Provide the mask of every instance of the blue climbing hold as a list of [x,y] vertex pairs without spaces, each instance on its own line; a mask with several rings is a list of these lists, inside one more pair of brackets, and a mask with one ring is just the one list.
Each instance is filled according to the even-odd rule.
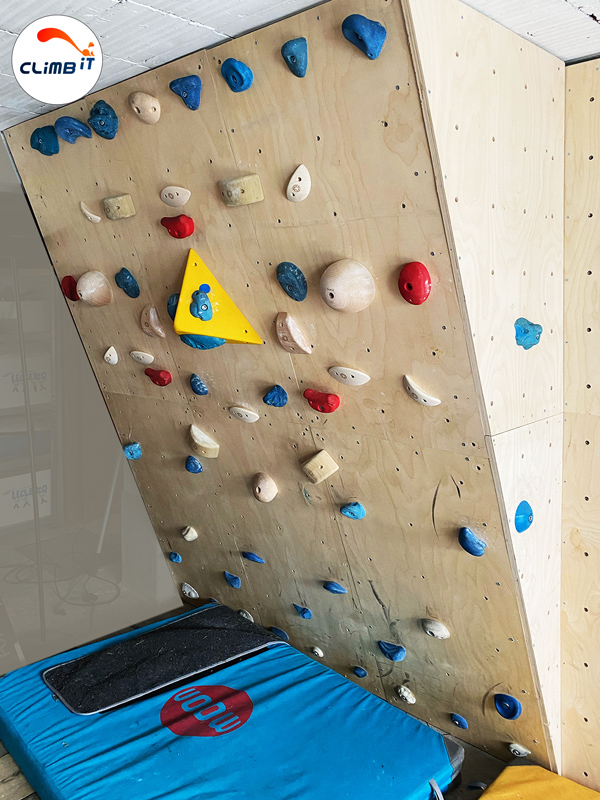
[[308,55],[307,40],[303,36],[286,42],[281,48],[281,54],[290,71],[296,76],[301,78],[305,76],[308,64]]
[[378,641],[378,645],[382,653],[389,659],[395,662],[403,661],[406,656],[406,650],[403,646],[383,641]]
[[460,715],[452,712],[450,716],[453,723],[458,727],[465,730],[469,727],[468,723],[466,719]]
[[178,304],[180,295],[179,293],[174,293],[168,298],[167,305],[167,309],[170,319],[174,320],[177,309]]
[[279,283],[288,296],[299,302],[304,300],[307,295],[307,281],[301,269],[291,262],[282,262],[277,266],[276,276]]
[[69,116],[62,116],[57,119],[54,124],[55,131],[59,137],[71,144],[75,142],[79,137],[92,138],[92,131],[86,123]]
[[304,607],[295,603],[294,602],[294,607],[300,616],[304,619],[312,619],[313,615],[311,610],[307,607]]
[[140,288],[137,281],[130,271],[123,267],[115,276],[115,281],[118,287],[122,289],[130,298],[137,298],[140,294]]
[[464,550],[474,556],[480,557],[484,555],[487,545],[484,541],[475,535],[471,529],[467,527],[460,528],[458,539],[459,543]]
[[331,581],[323,582],[323,588],[330,592],[334,594],[347,594],[347,589],[336,582]]
[[241,586],[241,579],[240,577],[228,572],[229,571],[224,571],[224,575],[226,582],[233,588],[238,590]]
[[188,76],[177,78],[170,82],[169,87],[172,92],[181,98],[187,107],[192,110],[197,110],[200,106],[202,83],[201,79],[196,75],[188,75]]
[[31,135],[30,140],[30,144],[31,148],[38,151],[44,155],[49,156],[56,155],[59,151],[59,142],[54,128],[51,124],[35,129]]
[[189,455],[185,462],[185,467],[187,471],[191,473],[196,474],[203,472],[203,468],[200,462],[193,455]]
[[367,677],[368,673],[366,669],[360,666],[355,666],[353,669],[354,674],[359,678],[363,678]]
[[202,396],[208,395],[209,391],[207,386],[197,374],[193,373],[190,377],[190,386],[195,395]]
[[203,321],[210,321],[213,316],[213,310],[211,302],[207,295],[210,291],[210,286],[207,284],[202,284],[199,289],[193,292],[192,297],[192,301],[190,304],[190,311],[191,315]]
[[497,712],[506,719],[511,720],[515,720],[522,714],[522,705],[516,698],[507,694],[499,693],[494,696],[494,702]]
[[118,116],[110,105],[103,100],[99,100],[92,108],[88,119],[88,123],[94,131],[96,133],[103,138],[111,140],[116,136],[119,124]]
[[532,323],[525,318],[520,317],[514,322],[515,332],[515,337],[517,344],[527,350],[539,343],[543,330],[541,325]]
[[352,502],[342,505],[340,508],[340,512],[345,516],[351,519],[359,520],[364,518],[366,514],[366,511],[363,505],[359,502]]
[[527,501],[523,500],[518,504],[515,514],[515,527],[518,532],[524,532],[530,527],[533,521],[533,511],[531,506]]
[[286,405],[288,401],[288,395],[281,385],[274,385],[263,397],[263,402],[268,405],[276,407],[282,407]]
[[378,58],[386,38],[386,29],[382,24],[374,20],[371,20],[359,14],[352,14],[345,19],[342,24],[342,31],[345,38],[354,45],[372,60]]
[[275,626],[271,626],[270,631],[271,629],[271,632],[284,641],[289,641],[289,635],[282,629]]
[[183,343],[195,349],[206,350],[213,349],[226,343],[226,340],[221,338],[194,334],[184,334],[179,337]]
[[124,454],[128,460],[139,460],[142,456],[142,450],[141,446],[138,442],[134,442],[128,444],[123,447]]
[[246,551],[242,551],[241,554],[245,559],[252,561],[256,563],[264,564],[265,560],[256,554],[252,552]]
[[171,561],[175,563],[181,563],[182,561],[182,557],[179,553],[172,551],[169,555],[170,562]]
[[221,67],[221,74],[226,81],[233,92],[241,92],[249,89],[253,81],[253,71],[244,63],[232,58],[228,58],[223,63]]

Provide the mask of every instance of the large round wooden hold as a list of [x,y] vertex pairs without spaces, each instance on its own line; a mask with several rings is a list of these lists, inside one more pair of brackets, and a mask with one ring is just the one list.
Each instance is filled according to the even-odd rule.
[[333,309],[342,312],[354,313],[364,310],[371,304],[375,295],[375,283],[373,277],[367,268],[359,262],[351,259],[342,259],[331,264],[322,275],[320,283],[320,294],[325,303]]

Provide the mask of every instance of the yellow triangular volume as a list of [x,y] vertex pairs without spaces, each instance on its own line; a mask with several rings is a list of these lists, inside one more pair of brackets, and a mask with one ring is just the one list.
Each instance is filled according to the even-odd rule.
[[263,340],[257,333],[195,251],[190,249],[174,322],[174,329],[177,334],[190,334],[203,335],[225,339],[229,343],[263,344]]

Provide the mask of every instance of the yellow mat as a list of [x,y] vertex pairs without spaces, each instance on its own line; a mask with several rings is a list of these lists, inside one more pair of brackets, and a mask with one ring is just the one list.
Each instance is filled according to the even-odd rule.
[[480,796],[486,800],[599,800],[600,794],[546,770],[542,767],[525,765],[507,767],[488,789]]

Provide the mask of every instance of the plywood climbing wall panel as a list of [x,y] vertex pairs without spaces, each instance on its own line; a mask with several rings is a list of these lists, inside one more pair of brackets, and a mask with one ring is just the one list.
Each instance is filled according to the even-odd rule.
[[[111,278],[124,265],[137,276],[142,294],[134,301],[115,287],[115,302],[102,308],[70,306],[122,442],[140,441],[144,456],[131,464],[164,551],[181,553],[182,563],[172,565],[174,577],[237,608],[246,607],[263,625],[283,627],[299,649],[322,648],[325,662],[352,678],[355,664],[369,670],[363,685],[399,704],[397,686],[408,684],[418,701],[408,709],[448,730],[452,710],[470,719],[466,738],[508,759],[508,742],[519,739],[545,764],[551,759],[498,505],[434,175],[400,3],[335,1],[209,51],[202,51],[104,91],[70,107],[9,130],[6,136],[59,277],[98,268]],[[262,337],[265,345],[229,345],[203,353],[186,347],[173,332],[166,310],[167,297],[179,290],[189,247],[194,248]],[[28,148],[31,131],[67,112],[84,119],[99,96],[116,108],[121,124],[116,139],[64,144],[56,157],[46,158]],[[376,295],[371,307],[356,314],[339,314],[319,297],[319,279],[326,266],[343,257],[363,262],[375,277]],[[389,40],[380,58],[371,62],[341,36],[341,21],[350,13],[365,13],[386,25]],[[159,191],[170,183],[193,191],[184,211],[196,221],[196,233],[184,241],[172,240],[158,222],[169,210],[159,200]],[[397,277],[403,262],[425,261],[433,275],[433,293],[423,306],[410,306],[398,294]],[[216,182],[254,172],[260,175],[266,198],[263,203],[230,209],[223,204]],[[79,210],[80,199],[97,212],[103,196],[130,192],[137,216],[118,222],[89,223]],[[219,458],[205,462],[198,476],[184,470],[191,421],[220,443]],[[278,311],[291,312],[312,346],[312,355],[288,355],[276,341],[274,321]],[[283,259],[300,265],[308,280],[308,298],[299,304],[288,298],[275,279],[275,268]],[[293,77],[278,54],[282,43],[303,34],[309,42],[309,71],[304,79]],[[247,93],[233,94],[220,76],[221,62],[232,55],[253,67],[255,83]],[[136,89],[159,96],[163,115],[156,126],[143,125],[127,108],[127,96]],[[200,110],[191,113],[167,87],[173,78],[194,72],[204,83]],[[325,447],[340,470],[316,486],[299,469],[302,461]],[[127,355],[134,348],[153,353],[156,366],[173,372],[173,383],[159,389]],[[291,173],[303,161],[314,181],[310,196],[303,203],[288,203],[284,191]],[[518,720],[507,723],[493,710],[492,697],[498,686],[520,698],[524,711]],[[342,406],[333,415],[313,411],[301,395],[307,387],[340,394]],[[460,526],[471,525],[489,543],[486,558],[472,558],[457,545]],[[257,503],[251,493],[252,476],[260,470],[273,475],[280,492],[271,504]],[[166,339],[149,339],[140,331],[139,314],[152,301],[168,331]],[[359,369],[371,377],[363,387],[347,387],[329,377],[327,369],[337,365]],[[401,386],[405,372],[442,403],[433,409],[415,403]],[[451,629],[449,641],[432,640],[420,629],[419,618],[436,615]],[[290,400],[283,409],[263,405],[262,394],[276,383],[286,388]],[[409,654],[400,665],[386,659],[377,646],[378,640],[404,644]],[[340,504],[355,498],[367,507],[366,518],[357,522],[340,515]],[[255,409],[261,418],[253,425],[243,423],[228,411],[233,404]],[[210,387],[208,396],[195,397],[188,383],[194,372]],[[321,588],[326,579],[341,583],[349,593],[335,596]],[[120,362],[110,367],[101,358],[109,344],[119,350]],[[180,531],[188,524],[199,530],[196,542],[184,542]],[[224,569],[242,578],[241,589],[232,589],[223,578]],[[292,603],[312,608],[311,621],[297,616]],[[242,559],[242,549],[264,557],[264,566]]]

